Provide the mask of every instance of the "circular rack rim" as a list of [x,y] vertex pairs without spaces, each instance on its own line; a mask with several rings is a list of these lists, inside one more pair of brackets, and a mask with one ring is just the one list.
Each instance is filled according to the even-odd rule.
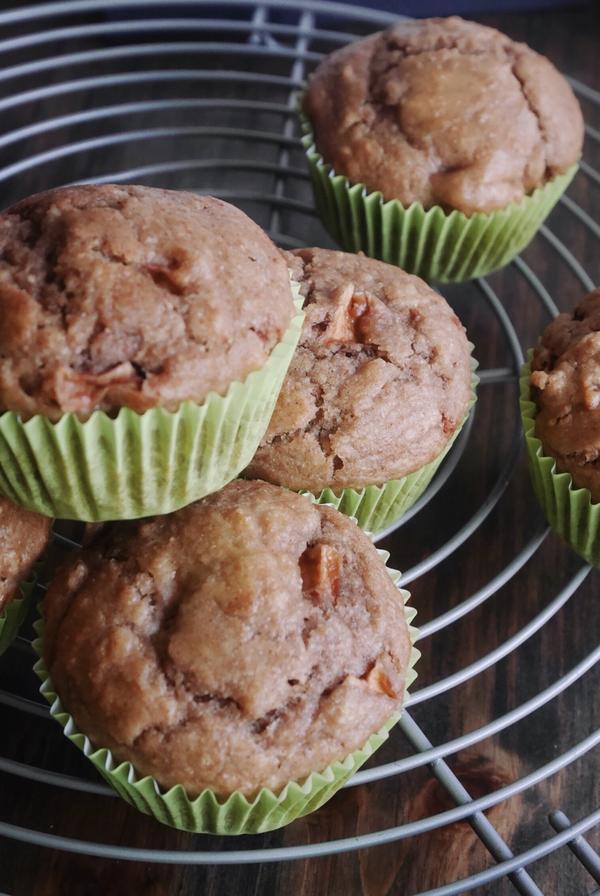
[[[262,201],[272,209],[270,234],[286,247],[302,244],[280,230],[280,212],[287,209],[306,215],[315,214],[311,205],[284,195],[285,176],[308,180],[308,172],[290,166],[289,151],[300,143],[294,129],[294,94],[305,78],[305,65],[322,57],[309,49],[310,41],[321,37],[338,44],[352,40],[356,34],[316,27],[316,14],[337,14],[376,28],[398,18],[386,13],[338,3],[309,0],[301,5],[280,0],[222,0],[222,8],[252,11],[250,20],[193,18],[134,18],[134,11],[164,6],[164,0],[68,0],[1,12],[0,25],[29,24],[64,15],[126,9],[131,19],[40,30],[0,42],[0,54],[90,36],[112,37],[141,31],[148,34],[182,29],[246,34],[255,43],[193,41],[138,44],[50,56],[1,70],[0,84],[70,65],[88,66],[100,58],[114,60],[187,50],[233,57],[241,52],[258,57],[267,54],[292,63],[289,76],[228,70],[152,70],[88,76],[13,93],[0,99],[0,111],[54,96],[70,94],[85,89],[102,91],[126,80],[133,85],[180,80],[243,81],[288,89],[288,104],[243,100],[157,100],[95,106],[0,134],[0,149],[63,127],[151,111],[187,106],[205,109],[227,106],[248,111],[270,111],[281,115],[282,129],[276,133],[206,126],[193,128],[149,128],[104,134],[20,159],[0,170],[0,183],[55,160],[134,139],[146,142],[174,135],[232,137],[268,141],[280,147],[278,162],[187,160],[159,163],[111,173],[95,180],[127,181],[137,177],[201,168],[263,170],[276,175],[277,183],[272,193],[224,189],[217,192],[224,198]],[[147,850],[67,838],[0,822],[0,835],[38,845],[105,857],[168,863],[211,864],[250,863],[308,858],[364,848],[414,836],[461,819],[468,819],[498,863],[482,872],[430,892],[431,896],[458,893],[508,875],[521,894],[541,893],[524,868],[600,823],[600,812],[593,813],[515,857],[481,812],[553,775],[600,743],[600,731],[593,733],[553,760],[501,789],[473,801],[446,764],[446,757],[501,731],[548,703],[586,674],[600,658],[600,646],[545,689],[491,722],[434,748],[407,712],[398,725],[416,752],[406,758],[360,771],[346,786],[372,782],[427,764],[458,804],[453,808],[419,821],[342,840],[268,849],[184,850]],[[514,635],[474,663],[412,694],[408,706],[430,699],[485,670],[529,639],[566,603],[590,571],[583,565],[546,606]],[[508,485],[521,443],[520,429],[516,426],[508,456],[491,490],[474,515],[448,541],[402,575],[404,586],[444,561],[474,533],[497,504]],[[421,640],[454,623],[492,596],[534,556],[549,531],[542,527],[506,566],[479,590],[421,628]],[[481,371],[481,385],[517,380],[523,357],[519,338],[498,296],[484,278],[476,284],[505,336],[513,359],[510,367]],[[74,776],[48,771],[0,757],[0,771],[81,792],[114,795],[107,787]],[[475,411],[431,486],[398,525],[404,525],[444,486],[462,457],[475,416]],[[540,232],[549,249],[557,253],[586,290],[594,286],[583,267],[551,230],[544,226]],[[512,264],[515,274],[525,279],[550,317],[558,312],[551,296],[526,262],[520,257]],[[19,695],[0,691],[0,703],[49,720],[48,709]],[[560,204],[595,236],[600,236],[600,227],[567,195]],[[269,10],[285,8],[299,15],[298,25],[267,22]],[[575,92],[600,105],[600,93],[572,79]],[[178,7],[201,9],[210,0],[178,0]],[[584,161],[580,175],[600,183],[599,174]],[[13,649],[31,651],[29,643],[21,637]],[[588,138],[600,142],[600,132],[587,126]],[[278,37],[296,39],[293,47],[278,43]],[[381,532],[380,539],[391,532],[397,525]]]

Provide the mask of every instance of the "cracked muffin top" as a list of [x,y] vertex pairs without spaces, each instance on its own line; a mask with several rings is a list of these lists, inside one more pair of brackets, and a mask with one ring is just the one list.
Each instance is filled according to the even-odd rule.
[[585,297],[570,314],[563,313],[547,326],[533,355],[531,377],[532,397],[538,408],[535,420],[535,431],[546,452],[556,459],[559,470],[569,472],[576,486],[591,489],[593,501],[600,501],[600,352],[600,289],[596,289]]
[[168,516],[113,525],[60,570],[43,603],[46,630],[44,650],[53,685],[79,727],[96,745],[110,747],[117,759],[131,761],[141,775],[152,774],[164,788],[180,782],[190,795],[209,787],[223,796],[237,789],[250,796],[265,786],[277,791],[290,780],[299,780],[360,748],[401,706],[411,648],[401,596],[371,542],[352,521],[332,508],[315,506],[304,497],[259,481],[235,481],[219,492]]
[[334,52],[322,62],[310,80],[303,106],[312,123],[317,149],[337,173],[408,205],[416,200],[426,207],[437,205],[469,213],[494,211],[520,199],[559,173],[565,172],[580,156],[583,139],[583,123],[580,107],[567,81],[546,58],[489,27],[453,17],[402,22]]
[[26,510],[15,504],[7,498],[0,496],[0,613],[15,595],[18,585],[27,578],[31,568],[46,546],[52,521],[46,517]]
[[54,420],[70,410],[84,418],[97,408],[113,413],[122,405],[140,412],[157,405],[174,411],[184,399],[202,403],[211,390],[223,394],[232,381],[242,381],[250,372],[261,367],[289,324],[294,311],[288,275],[284,262],[269,237],[240,210],[215,198],[138,186],[101,185],[64,188],[30,197],[0,214],[0,409],[18,411],[24,418],[40,412]]
[[441,452],[465,416],[471,395],[470,351],[464,328],[445,300],[418,278],[386,263],[347,253],[312,248],[283,253],[306,301],[303,331],[265,437],[246,473],[291,488],[318,492],[325,488],[361,487],[405,476],[433,460]]

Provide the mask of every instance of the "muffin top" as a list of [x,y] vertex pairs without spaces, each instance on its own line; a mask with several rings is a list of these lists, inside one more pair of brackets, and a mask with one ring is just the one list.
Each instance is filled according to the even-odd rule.
[[26,579],[31,568],[47,544],[52,520],[48,518],[21,508],[7,498],[0,496],[0,613],[14,596],[19,583]]
[[559,469],[570,472],[576,485],[589,488],[595,501],[600,501],[600,400],[600,289],[596,289],[584,298],[570,314],[563,313],[547,326],[533,355],[531,376],[532,394],[538,409],[535,421],[535,432],[542,442],[546,452],[557,459]]
[[69,187],[30,197],[0,214],[0,409],[18,411],[24,418],[40,412],[54,420],[70,410],[84,418],[97,408],[113,413],[122,405],[141,412],[154,405],[173,410],[186,399],[201,403],[211,390],[223,394],[230,383],[261,367],[287,327],[294,311],[286,265],[268,236],[241,211],[219,199],[140,186],[98,185]]
[[516,43],[496,30],[454,16],[446,19],[427,19],[402,22],[332,53],[322,62],[310,80],[303,106],[311,121],[318,150],[337,173],[408,205],[416,200],[426,207],[438,205],[468,213],[493,211],[518,200],[576,162],[582,149],[583,125],[580,107],[567,81],[548,60],[521,43]]
[[360,487],[402,477],[436,458],[465,417],[471,394],[470,349],[463,326],[444,299],[419,279],[393,266],[358,255],[312,248],[283,253],[306,298],[303,331],[267,432],[249,468],[247,474],[292,488],[317,492],[325,488]]
[[303,497],[265,483],[237,480],[213,495],[170,515],[133,523],[115,523],[60,571],[44,599],[45,653],[53,684],[81,730],[97,745],[110,747],[119,760],[130,760],[141,775],[152,774],[164,788],[180,782],[190,795],[208,787],[223,795],[237,789],[250,796],[264,786],[277,791],[289,780],[299,780],[362,746],[401,706],[411,647],[401,597],[371,542],[351,520],[329,507],[316,506]]

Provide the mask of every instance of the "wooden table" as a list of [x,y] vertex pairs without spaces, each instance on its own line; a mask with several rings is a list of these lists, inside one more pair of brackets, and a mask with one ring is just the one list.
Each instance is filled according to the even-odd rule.
[[[255,894],[407,896],[479,871],[494,862],[465,822],[387,845],[308,861],[224,867],[176,866],[105,860],[0,839],[0,890],[18,896],[178,896]],[[598,576],[592,572],[569,601],[520,647],[473,678],[411,708],[411,714],[434,744],[441,744],[477,728],[527,700],[569,670],[599,643]],[[406,525],[385,540],[395,566],[407,570],[426,559],[466,524],[498,482],[518,426],[515,375],[482,385],[474,426],[458,466],[440,493]],[[582,565],[552,534],[529,561],[489,598],[460,621],[425,639],[416,688],[426,687],[472,663],[506,641],[545,608]],[[474,797],[529,774],[581,740],[600,725],[598,669],[589,673],[533,715],[447,759]],[[74,838],[156,849],[230,849],[241,845],[175,832],[143,817],[117,799],[81,794],[0,773],[0,820]],[[441,615],[498,576],[529,540],[544,527],[533,497],[521,453],[502,499],[460,548],[410,585],[421,624]],[[424,766],[401,776],[346,789],[320,811],[286,829],[261,837],[243,838],[243,848],[305,844],[384,829],[442,811],[452,804]],[[490,810],[488,817],[516,853],[552,835],[547,813],[561,807],[574,821],[598,807],[600,791],[597,757],[592,752],[561,772]],[[565,72],[586,84],[600,86],[599,31],[594,4],[562,11],[517,13],[480,17],[546,54]],[[179,153],[182,145],[140,142],[69,156],[49,166],[37,166],[4,183],[3,206],[21,195],[76,178],[89,177]],[[58,727],[0,706],[0,756],[91,778],[85,760],[65,742]],[[515,367],[510,348],[497,315],[477,284],[442,288],[465,322],[483,369]],[[522,273],[513,266],[489,278],[489,283],[513,321],[523,348],[531,345],[548,318]],[[584,294],[582,285],[544,238],[538,237],[523,257],[561,308],[568,308]],[[179,187],[273,192],[278,188],[272,173],[252,175],[205,169],[146,177],[144,182]],[[536,864],[531,873],[546,896],[577,896],[593,891],[591,879],[565,848]],[[572,251],[595,282],[599,282],[599,243],[564,206],[553,214],[550,227]],[[34,696],[36,687],[27,652],[12,650],[0,663],[0,688]],[[59,96],[6,112],[1,131],[71,111],[72,97]],[[0,156],[3,164],[95,132],[90,128],[75,127],[37,136]],[[306,243],[330,245],[325,234],[309,216],[293,216],[284,208],[277,230]],[[580,174],[568,194],[597,219],[598,187]],[[397,731],[377,755],[377,764],[411,754],[412,749]],[[193,151],[205,159],[230,152],[232,140],[195,139]],[[240,112],[212,108],[210,124],[240,125]],[[282,120],[264,110],[247,127],[276,131]],[[284,194],[311,201],[306,181],[288,178]],[[516,890],[505,879],[473,892],[507,896]],[[265,227],[268,223],[268,203],[241,202]],[[103,97],[105,102],[124,102],[140,93],[126,86]],[[196,86],[197,95],[226,96],[224,87],[203,83]],[[588,139],[585,158],[600,168],[599,146]],[[600,115],[590,102],[581,101],[588,119],[598,127]],[[181,123],[181,114],[163,112],[158,123]],[[289,165],[303,166],[302,154],[293,149]],[[237,158],[257,154],[240,143]],[[150,113],[139,126],[156,126],[157,118]],[[84,109],[87,101],[84,89],[76,102]],[[599,848],[598,830],[588,840]],[[231,96],[247,95],[239,85]],[[88,40],[81,47],[103,46]]]

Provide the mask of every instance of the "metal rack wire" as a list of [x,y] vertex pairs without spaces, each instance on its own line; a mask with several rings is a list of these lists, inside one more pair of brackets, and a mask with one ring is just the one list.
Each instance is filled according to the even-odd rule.
[[[76,0],[28,7],[1,13],[0,70],[0,184],[3,206],[24,194],[71,181],[135,181],[211,192],[245,207],[283,247],[328,243],[315,217],[295,121],[295,93],[323,53],[391,21],[387,14],[336,3],[233,0],[219,3],[219,14],[203,0],[178,0],[175,13],[158,0]],[[539,691],[475,728],[434,747],[414,712],[514,655],[561,612],[591,571],[580,565],[535,614],[484,655],[433,682],[418,685],[399,726],[406,754],[401,756],[400,733],[393,738],[391,759],[360,771],[348,786],[369,785],[427,766],[455,805],[430,816],[345,838],[292,846],[213,849],[200,839],[195,850],[151,850],[53,833],[0,820],[0,837],[106,858],[166,863],[223,864],[286,861],[368,848],[409,838],[424,838],[444,825],[467,819],[495,861],[471,877],[428,891],[429,896],[464,893],[506,877],[525,896],[542,893],[528,869],[540,859],[566,846],[600,886],[600,860],[583,835],[600,824],[600,810],[590,804],[573,824],[558,808],[549,818],[555,832],[516,854],[483,813],[561,772],[600,745],[600,731],[593,731],[518,779],[474,799],[449,766],[454,756],[529,720],[597,668],[600,647],[595,646]],[[455,558],[494,513],[516,479],[524,480],[519,464],[520,430],[515,416],[494,478],[482,499],[440,545],[430,538],[427,552],[403,574],[402,584],[417,583]],[[421,624],[421,640],[451,633],[539,557],[549,532],[538,515],[531,531],[524,532],[520,548],[478,590]],[[487,316],[486,325],[501,328],[507,355],[500,367],[487,364],[482,350],[481,392],[503,383],[513,390],[529,334],[519,334],[491,279],[469,286]],[[49,715],[41,701],[31,699],[26,686],[3,674],[12,656],[31,653],[29,641],[21,637],[0,664],[0,713],[10,711],[48,737]],[[111,797],[113,793],[90,774],[69,774],[0,754],[0,773],[73,792]],[[420,527],[420,510],[443,505],[447,491],[464,462],[474,427],[474,413],[428,492],[402,520],[402,531]],[[555,230],[544,226],[538,239],[544,252],[558,259],[581,292],[594,288],[591,277]],[[512,265],[512,274],[526,282],[536,307],[547,317],[558,313],[549,285],[523,256]],[[597,239],[600,229],[587,209],[566,195],[559,213]],[[574,81],[574,90],[597,112],[600,93]],[[579,176],[597,189],[600,177],[586,156]],[[72,548],[74,540],[56,531],[56,545]],[[586,131],[592,145],[600,141],[592,121]]]

